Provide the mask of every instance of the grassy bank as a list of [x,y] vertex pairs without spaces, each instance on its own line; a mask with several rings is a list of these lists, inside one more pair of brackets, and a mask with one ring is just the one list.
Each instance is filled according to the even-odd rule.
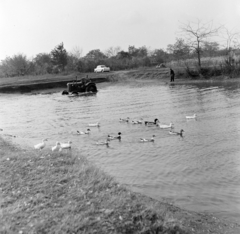
[[67,87],[67,83],[77,79],[79,80],[83,78],[90,77],[93,82],[98,83],[108,81],[106,74],[96,74],[80,73],[82,74],[72,73],[74,74],[64,75],[53,75],[51,74],[39,76],[27,76],[15,77],[1,78],[0,81],[0,92],[11,93],[18,92],[23,93],[30,92],[38,90],[50,90],[55,88],[59,88],[66,89]]
[[239,233],[239,225],[226,223],[214,217],[204,214],[198,214],[193,212],[189,212],[165,203],[160,202],[133,192],[121,185],[112,178],[97,168],[84,157],[73,149],[72,152],[53,153],[46,149],[41,152],[37,152],[31,149],[21,149],[13,145],[0,137],[0,186],[1,190],[0,205],[0,233],[173,233],[179,234],[188,233]]
[[78,79],[86,78],[88,75],[88,77],[93,79],[96,78],[102,78],[106,77],[106,73],[102,73],[98,74],[94,73],[72,73],[67,75],[59,74],[50,74],[35,76],[25,76],[0,78],[0,86],[16,85],[20,85],[37,84],[53,82],[59,82],[64,81],[69,82],[76,79],[76,75]]

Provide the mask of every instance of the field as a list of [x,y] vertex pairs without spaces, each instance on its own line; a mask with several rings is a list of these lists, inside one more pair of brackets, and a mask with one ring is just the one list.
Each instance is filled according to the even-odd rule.
[[[224,56],[220,56],[218,57],[212,57],[214,58],[208,57],[203,57],[201,60],[202,65],[203,67],[214,66],[218,66],[225,61],[226,57]],[[198,63],[197,59],[185,59],[187,60],[172,61],[168,63],[167,64],[168,67],[172,66],[173,67],[185,67],[186,63],[187,64],[191,67],[197,66],[198,64]]]

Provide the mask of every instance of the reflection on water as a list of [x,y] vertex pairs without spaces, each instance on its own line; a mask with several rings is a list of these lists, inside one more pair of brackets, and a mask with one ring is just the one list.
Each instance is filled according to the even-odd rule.
[[[141,82],[131,83],[100,84],[98,95],[91,96],[73,97],[63,96],[59,93],[43,95],[9,95],[1,94],[0,99],[1,106],[0,113],[1,127],[10,134],[17,135],[17,141],[31,146],[48,136],[48,151],[57,141],[66,141],[70,139],[79,151],[108,173],[114,176],[122,183],[129,185],[134,190],[158,199],[166,199],[170,202],[187,209],[197,211],[207,211],[234,221],[239,221],[240,215],[240,143],[240,89],[238,84],[223,85],[217,84],[162,85],[156,81]],[[118,118],[153,120],[157,118],[164,124],[174,123],[176,132],[184,128],[184,137],[169,135],[168,130],[155,127],[147,127],[140,124],[120,123]],[[110,147],[96,145],[97,140],[105,140],[108,134],[116,135],[118,131],[122,133],[122,141],[111,141]],[[100,121],[101,127],[92,128],[89,135],[76,135],[76,130],[85,131],[88,123],[92,123]],[[155,142],[145,143],[140,143],[140,137],[150,138],[153,134],[156,135]],[[186,120],[185,116],[194,114],[198,115],[197,119]]]

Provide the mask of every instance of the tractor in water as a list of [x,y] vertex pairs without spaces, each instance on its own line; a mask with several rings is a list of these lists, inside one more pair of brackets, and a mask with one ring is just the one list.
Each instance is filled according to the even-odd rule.
[[80,93],[96,93],[97,91],[97,89],[96,84],[89,79],[88,78],[84,78],[78,81],[77,79],[72,81],[72,82],[67,83],[67,90],[64,90],[62,93],[62,95],[69,95],[67,94],[78,95]]

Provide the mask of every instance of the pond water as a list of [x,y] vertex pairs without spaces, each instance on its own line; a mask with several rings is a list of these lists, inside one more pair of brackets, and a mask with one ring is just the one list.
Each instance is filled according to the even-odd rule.
[[[128,185],[133,190],[160,200],[164,200],[185,209],[201,212],[206,211],[239,223],[240,217],[240,87],[238,83],[224,84],[210,83],[179,85],[171,85],[162,83],[156,81],[142,81],[122,83],[103,83],[98,85],[99,92],[95,95],[74,97],[62,96],[60,92],[48,94],[29,95],[11,94],[0,94],[0,123],[5,133],[16,135],[15,141],[23,146],[32,146],[45,138],[49,138],[45,151],[49,151],[56,141],[64,141],[71,140],[74,148],[78,149],[81,153],[106,172],[113,176],[121,183]],[[178,131],[184,129],[183,137],[168,134],[169,130],[156,127],[148,127],[144,125],[119,122],[119,118],[127,118],[135,119],[153,120],[157,117],[164,124],[174,123],[174,130]],[[106,139],[107,134],[117,135],[118,131],[122,133],[122,140],[111,141],[109,147],[96,145],[97,141]],[[100,127],[92,127],[90,135],[76,135],[76,130],[86,131],[88,123],[98,122],[102,123]],[[154,133],[156,142],[142,143],[138,140],[142,137],[150,138]],[[197,113],[197,119],[187,120],[185,116],[193,114]]]

